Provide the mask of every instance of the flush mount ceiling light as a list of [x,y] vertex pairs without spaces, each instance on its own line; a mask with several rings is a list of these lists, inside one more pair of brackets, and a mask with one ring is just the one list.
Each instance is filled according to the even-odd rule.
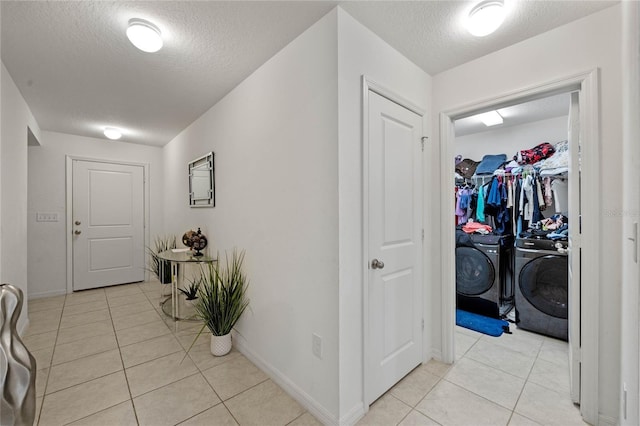
[[126,35],[133,45],[142,51],[150,53],[156,52],[162,48],[163,42],[159,28],[150,22],[139,18],[130,19],[129,21]]
[[467,29],[473,36],[482,37],[492,33],[499,28],[505,18],[506,13],[503,0],[487,0],[479,3],[474,7],[473,7],[469,13],[466,24]]
[[116,140],[121,139],[122,135],[121,131],[115,128],[111,127],[106,127],[104,130],[104,134],[107,138],[112,140]]
[[503,123],[503,119],[501,115],[496,111],[490,111],[482,114],[478,114],[476,117],[486,125],[487,127],[496,125],[501,124]]

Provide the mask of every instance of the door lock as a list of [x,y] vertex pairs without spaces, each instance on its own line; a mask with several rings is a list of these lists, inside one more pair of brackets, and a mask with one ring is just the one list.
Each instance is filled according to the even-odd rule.
[[75,223],[75,225],[79,226],[80,224],[81,226],[81,222],[78,220],[76,220]]
[[82,231],[80,230],[75,230],[74,233],[76,235],[80,235]]
[[371,262],[371,268],[374,269],[383,269],[384,267],[384,262],[381,261],[377,259],[373,259]]

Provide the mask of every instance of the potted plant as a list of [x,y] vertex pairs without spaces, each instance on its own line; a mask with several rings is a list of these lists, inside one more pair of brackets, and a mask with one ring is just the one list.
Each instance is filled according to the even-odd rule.
[[153,249],[147,247],[150,257],[149,271],[155,275],[162,284],[168,284],[172,282],[171,271],[171,267],[170,262],[160,259],[158,255],[162,252],[175,248],[176,248],[176,236],[156,236]]
[[195,305],[196,317],[202,320],[204,324],[198,335],[199,336],[206,326],[211,333],[211,351],[214,356],[225,356],[231,349],[231,331],[249,304],[249,300],[246,296],[249,281],[243,270],[243,264],[245,252],[234,250],[231,256],[225,255],[225,264],[215,263],[210,264],[202,273],[198,295],[198,299]]
[[200,285],[201,278],[193,281],[190,281],[189,285],[185,288],[179,288],[178,290],[184,294],[186,298],[186,300],[196,300],[198,297],[198,292]]

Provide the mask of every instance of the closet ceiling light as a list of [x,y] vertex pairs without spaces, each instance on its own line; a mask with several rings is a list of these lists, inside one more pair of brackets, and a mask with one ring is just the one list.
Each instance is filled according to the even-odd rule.
[[135,18],[130,20],[127,29],[126,34],[131,43],[140,50],[150,53],[156,52],[162,48],[163,42],[159,28],[150,22],[142,19]]
[[475,116],[487,126],[492,126],[496,125],[501,124],[503,123],[503,119],[501,115],[496,111],[491,111]]
[[466,24],[467,29],[473,36],[482,37],[492,33],[499,28],[505,18],[506,13],[504,6],[504,1],[500,0],[487,0],[477,4],[469,13]]
[[115,128],[109,127],[108,127],[104,129],[104,135],[108,138],[112,140],[116,140],[121,139],[122,135],[121,131]]

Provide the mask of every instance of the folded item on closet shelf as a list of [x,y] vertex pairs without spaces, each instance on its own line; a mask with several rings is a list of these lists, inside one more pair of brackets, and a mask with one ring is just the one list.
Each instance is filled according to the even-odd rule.
[[480,162],[475,161],[471,159],[466,158],[456,163],[455,170],[458,174],[462,176],[467,178],[471,178],[474,174]]
[[488,234],[492,232],[492,228],[488,225],[472,221],[468,221],[462,228],[463,231],[469,234],[476,233],[484,234]]
[[511,160],[510,162],[505,165],[505,171],[508,172],[513,172],[513,170],[517,168],[520,169],[520,167],[516,160]]
[[540,172],[540,175],[544,176],[548,176],[566,173],[569,167],[569,146],[567,140],[556,143],[554,146],[555,153],[551,156],[540,161],[536,165]]
[[489,174],[493,174],[493,172],[505,163],[507,158],[506,154],[499,154],[495,155],[485,155],[482,160],[478,165],[475,171],[475,175]]
[[569,169],[568,167],[558,167],[560,168],[545,169],[541,169],[539,173],[540,175],[544,177],[562,175],[568,173]]
[[530,149],[518,151],[514,158],[520,165],[527,164],[533,164],[538,162],[553,155],[555,151],[554,146],[548,142],[544,142]]

